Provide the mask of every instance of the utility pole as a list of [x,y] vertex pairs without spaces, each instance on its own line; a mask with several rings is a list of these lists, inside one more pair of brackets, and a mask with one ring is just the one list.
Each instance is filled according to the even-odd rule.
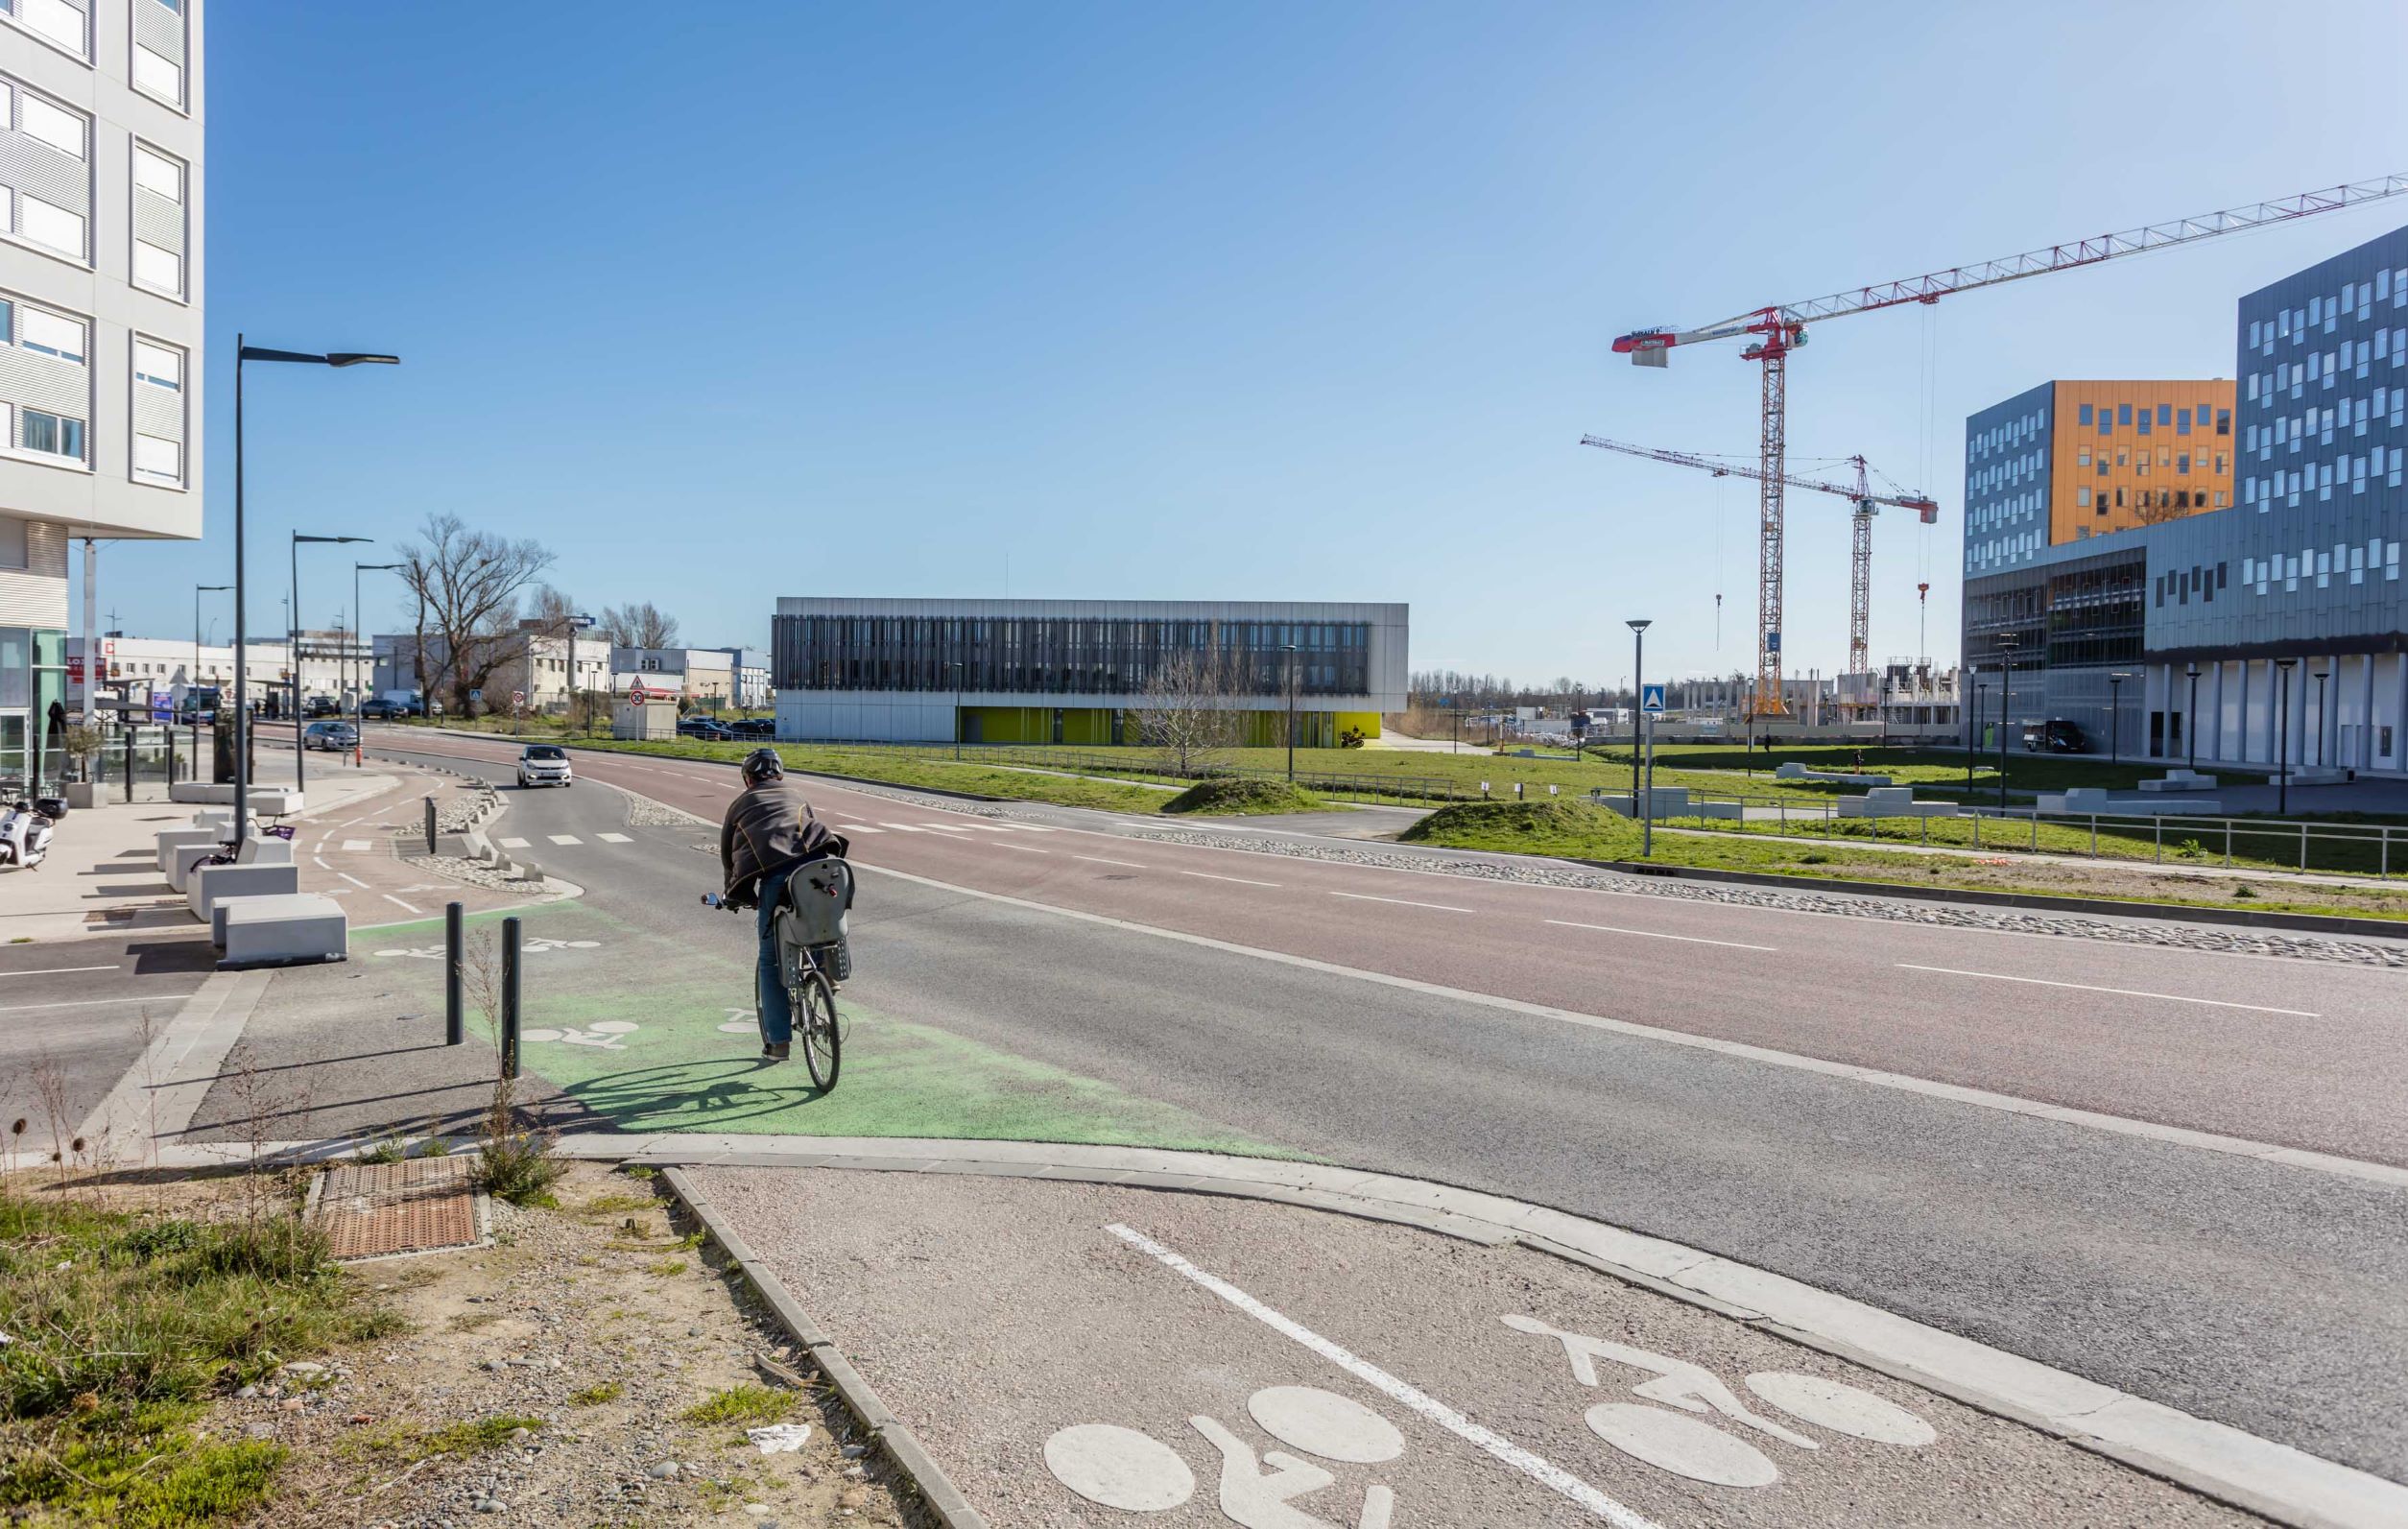
[[1998,804],[2002,811],[2007,806],[2007,751],[2008,722],[2011,701],[2013,657],[2019,645],[2019,634],[2013,633],[2001,633],[1996,639],[2001,657],[2001,709],[1998,728]]

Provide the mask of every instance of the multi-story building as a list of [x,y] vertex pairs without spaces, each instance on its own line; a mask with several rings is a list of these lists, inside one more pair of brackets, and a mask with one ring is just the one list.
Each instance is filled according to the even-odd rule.
[[[116,698],[137,706],[153,696],[179,698],[189,685],[231,687],[235,659],[230,645],[199,645],[189,638],[155,638],[106,633],[99,639],[100,660],[96,670],[102,699]],[[283,641],[248,642],[245,654],[252,696],[262,698],[283,683],[289,674],[287,651]],[[64,642],[68,674],[67,709],[80,716],[84,706],[83,638],[70,635]]]
[[[1968,528],[1964,653],[1986,695],[1972,709],[1996,725],[2003,667],[2010,731],[2042,719],[2074,720],[2096,751],[2229,764],[2278,763],[2390,773],[2408,771],[2408,588],[2399,576],[2408,405],[2408,229],[2396,230],[2243,297],[2234,320],[2238,383],[2232,438],[2212,437],[2209,450],[2233,452],[2233,507],[2162,520],[2023,551],[2013,564],[1976,561]],[[2110,732],[2106,705],[2113,695],[2122,712]]]
[[714,649],[613,647],[609,651],[612,689],[620,693],[636,684],[671,692],[700,706],[714,710],[739,705],[735,650]]
[[732,670],[733,705],[745,709],[765,709],[772,705],[773,691],[768,656],[760,651],[747,648],[728,648],[720,650],[728,656]]
[[[517,708],[539,711],[564,709],[575,695],[606,696],[610,689],[609,644],[571,632],[556,635],[542,632],[537,623],[522,621],[516,629],[476,640],[469,667],[476,694],[469,703],[478,711],[505,712]],[[374,679],[371,693],[382,696],[418,695],[432,689],[432,701],[448,708],[459,703],[451,694],[446,644],[439,634],[429,633],[421,665],[415,633],[374,634],[370,639]]]
[[197,538],[202,511],[203,178],[202,0],[10,0],[0,6],[0,778],[57,777],[63,763],[55,735],[65,720],[69,543],[81,540],[88,563],[98,538]]
[[1241,713],[1246,742],[1276,745],[1284,736],[1292,685],[1299,745],[1334,747],[1347,730],[1376,737],[1383,713],[1405,709],[1409,609],[1401,604],[1342,604],[803,598],[779,599],[773,626],[772,668],[779,737],[795,739],[1111,744],[1135,741],[1150,681],[1184,654],[1211,661],[1188,666],[1216,676],[1210,705]]

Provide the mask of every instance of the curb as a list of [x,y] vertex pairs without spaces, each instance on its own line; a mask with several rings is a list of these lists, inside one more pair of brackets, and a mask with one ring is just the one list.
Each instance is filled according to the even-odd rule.
[[986,1521],[963,1495],[905,1424],[889,1410],[867,1381],[748,1244],[727,1226],[681,1170],[674,1165],[663,1170],[663,1181],[744,1277],[797,1343],[807,1351],[847,1407],[918,1493],[923,1503],[946,1529],[987,1529]]
[[484,831],[485,825],[501,816],[506,809],[496,787],[483,777],[446,766],[422,764],[378,755],[383,762],[452,776],[474,786],[483,798],[478,807],[461,832],[472,858],[502,872],[511,880],[542,884],[547,879],[539,865],[508,857],[492,845]]
[[2408,921],[2339,915],[2315,915],[2042,895],[1936,888],[1911,884],[1784,875],[1630,861],[1531,856],[1526,859],[1557,858],[1570,863],[1635,876],[1760,886],[1795,891],[1816,891],[1922,901],[2010,907],[2182,922],[2221,924],[2399,940],[2408,938]]

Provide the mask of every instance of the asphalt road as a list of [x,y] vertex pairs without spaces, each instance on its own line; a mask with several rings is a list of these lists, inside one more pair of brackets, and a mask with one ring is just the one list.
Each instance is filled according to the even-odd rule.
[[[2119,1115],[2392,1163],[2408,1161],[2399,1100],[2408,1059],[2396,974],[2314,962],[2236,957],[1476,881],[1148,842],[1103,814],[1037,814],[1039,835],[833,786],[814,794],[826,817],[877,829],[855,842],[870,875],[856,919],[857,996],[880,1009],[1159,1099],[1299,1152],[1512,1194],[1707,1248],[2397,1480],[2408,1476],[2408,1192],[2390,1185],[1960,1102],[1467,1000],[1456,989]],[[595,898],[682,921],[716,870],[679,831],[651,831],[676,851],[596,841],[624,821],[615,793],[515,793],[505,829]],[[578,755],[582,773],[715,817],[733,775],[700,763]],[[506,761],[507,746],[412,736],[408,749]],[[1227,944],[1174,940],[1052,910],[1094,913]],[[1309,958],[1281,963],[1229,945]]]
[[0,1142],[0,1149],[50,1151],[53,1133],[69,1139],[93,1109],[138,1061],[145,1047],[143,1015],[162,1029],[214,968],[215,950],[196,924],[192,933],[142,933],[0,947],[0,1130],[23,1117],[30,1123],[23,1140]]

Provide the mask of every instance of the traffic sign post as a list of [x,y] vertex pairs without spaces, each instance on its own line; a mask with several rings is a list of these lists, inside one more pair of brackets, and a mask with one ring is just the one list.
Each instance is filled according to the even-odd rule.
[[1652,858],[1653,744],[1656,719],[1665,711],[1665,685],[1658,683],[1641,685],[1641,710],[1644,733],[1644,806],[1634,802],[1642,823],[1642,858]]

